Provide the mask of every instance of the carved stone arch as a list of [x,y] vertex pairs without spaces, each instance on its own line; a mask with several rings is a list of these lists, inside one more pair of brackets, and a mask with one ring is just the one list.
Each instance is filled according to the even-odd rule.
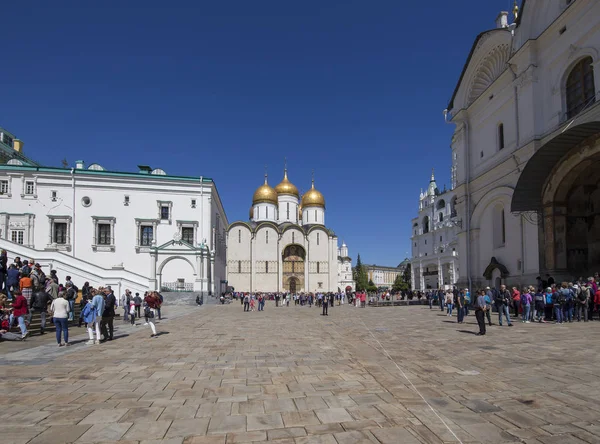
[[[596,48],[590,47],[581,48],[571,45],[571,50],[569,57],[563,70],[557,72],[551,91],[554,94],[560,93],[561,113],[565,114],[567,109],[566,86],[568,77],[575,66],[580,62],[587,57],[592,57],[592,67],[597,69],[600,65],[600,53]],[[594,70],[594,86],[597,92],[599,90],[597,72]]]
[[157,274],[161,275],[164,267],[170,262],[173,260],[180,259],[188,263],[192,268],[194,276],[197,276],[197,272],[196,267],[188,257],[182,256],[171,256],[167,258],[159,265],[157,272]]
[[503,201],[506,214],[508,216],[511,201],[514,190],[514,187],[502,186],[501,187],[495,188],[490,191],[483,196],[476,205],[473,210],[471,218],[471,228],[474,229],[480,228],[480,221],[485,211],[490,205],[494,204],[499,200]]
[[480,63],[477,68],[470,84],[467,101],[467,106],[471,105],[475,100],[481,96],[507,68],[507,63],[510,57],[510,44],[502,44],[493,48]]

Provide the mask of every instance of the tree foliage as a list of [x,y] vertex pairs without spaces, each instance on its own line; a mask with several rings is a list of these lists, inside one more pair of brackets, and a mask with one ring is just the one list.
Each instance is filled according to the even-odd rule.
[[411,265],[412,264],[408,263],[405,268],[403,274],[403,281],[407,284],[408,288],[411,288]]
[[355,283],[355,287],[357,291],[361,291],[366,290],[368,286],[368,282],[367,273],[363,265],[359,254],[358,253],[356,264],[353,270],[353,279]]

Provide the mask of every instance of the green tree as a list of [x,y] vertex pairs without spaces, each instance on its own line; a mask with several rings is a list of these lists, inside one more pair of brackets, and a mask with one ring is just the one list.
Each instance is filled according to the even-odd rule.
[[376,286],[372,280],[369,280],[368,282],[367,291],[370,292],[376,292],[378,291],[378,287]]
[[396,277],[394,282],[392,286],[392,291],[395,292],[405,291],[407,286],[403,279],[403,275],[399,274]]
[[358,254],[356,264],[353,270],[353,279],[355,283],[355,287],[357,291],[360,290],[366,290],[368,286],[368,282],[367,275],[365,268],[362,264],[361,257],[360,259],[360,254]]

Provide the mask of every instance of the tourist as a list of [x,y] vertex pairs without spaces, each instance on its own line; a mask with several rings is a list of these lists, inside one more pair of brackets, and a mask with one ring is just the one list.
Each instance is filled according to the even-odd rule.
[[462,291],[460,291],[457,298],[456,299],[457,319],[457,323],[461,324],[464,322],[465,310],[465,293]]
[[15,264],[11,264],[7,270],[5,290],[9,300],[13,300],[13,294],[14,290],[19,288],[19,281],[20,277],[19,275],[19,271]]
[[[89,306],[89,312],[84,315],[84,321],[86,321],[89,338],[87,345],[100,344],[100,327],[103,311],[104,313],[104,298],[100,291],[96,292],[92,291],[93,298],[88,304],[85,309],[87,311]],[[94,341],[94,331],[96,335]]]
[[28,306],[29,306],[31,298],[33,291],[33,284],[32,280],[29,275],[29,272],[23,273],[22,271],[22,276],[19,281],[19,288],[23,297],[26,299]]
[[468,316],[469,312],[469,307],[471,304],[471,296],[470,292],[468,288],[465,288],[464,290],[465,302],[464,309],[464,313],[465,317]]
[[540,323],[545,322],[544,318],[545,314],[545,296],[542,290],[536,290],[533,297],[534,309],[534,314],[533,318]]
[[124,294],[122,295],[121,300],[121,306],[123,307],[124,313],[124,317],[123,321],[128,323],[129,319],[130,303],[132,298],[131,293],[129,289],[126,289]]
[[[65,292],[59,292],[58,297],[52,301],[50,309],[53,317],[52,320],[56,329],[56,338],[58,346],[69,346],[68,335],[68,320],[70,309],[70,304],[65,298]],[[61,343],[61,332],[64,339],[64,343]]]
[[152,320],[155,318],[155,311],[160,305],[160,300],[150,291],[144,299],[144,307],[145,325],[149,325],[152,331],[151,338],[156,337],[157,333],[155,325]]
[[13,294],[12,310],[11,320],[9,324],[11,327],[13,323],[12,319],[16,317],[21,332],[21,336],[24,340],[29,334],[26,327],[25,322],[25,317],[28,313],[28,303],[26,299],[19,290],[15,290]]
[[524,288],[521,294],[521,298],[520,303],[522,311],[522,323],[530,323],[529,319],[531,307],[532,297],[529,288]]
[[447,309],[447,316],[452,316],[452,311],[454,306],[453,301],[453,293],[449,291],[446,294],[446,299],[445,301]]
[[140,318],[141,316],[141,311],[142,301],[143,301],[138,292],[135,293],[134,301],[136,310],[136,314],[137,318]]
[[327,300],[323,300],[322,307],[322,315],[324,316],[328,316],[328,310],[329,304]]
[[135,303],[133,299],[130,299],[129,304],[129,309],[130,321],[131,325],[135,325],[135,321],[136,309]]
[[252,295],[249,302],[250,304],[250,311],[252,311],[253,313],[255,306],[255,295]]
[[74,318],[74,305],[77,297],[77,293],[75,288],[71,280],[69,279],[66,283],[66,293],[65,295],[70,307],[69,316],[69,321],[72,321]]
[[547,287],[545,290],[544,295],[545,300],[544,301],[544,318],[546,322],[550,322],[553,318],[553,303],[552,296],[553,292],[551,287]]
[[243,299],[244,312],[246,312],[250,310],[250,295],[246,293]]
[[514,317],[518,319],[520,312],[520,308],[521,294],[517,287],[513,287],[512,290],[512,298],[514,310]]
[[497,310],[498,310],[499,324],[501,327],[503,324],[502,320],[503,318],[503,314],[506,318],[507,324],[510,327],[514,325],[511,322],[509,311],[509,307],[511,299],[511,294],[504,284],[502,284],[496,298],[495,303]]
[[480,290],[479,295],[475,301],[475,313],[476,319],[478,323],[479,329],[478,335],[486,335],[485,315],[485,311],[487,310],[487,305],[485,300],[486,292],[485,290]]
[[[55,280],[51,278],[47,280],[46,286],[46,290],[54,300],[58,297],[59,288],[58,279]],[[54,271],[56,270],[51,270]]]
[[114,320],[116,304],[116,299],[110,285],[104,289],[105,298],[104,299],[104,309],[102,313],[101,328],[101,332],[103,336],[103,341],[113,341],[114,325]]
[[490,326],[492,325],[491,318],[491,311],[492,303],[494,299],[494,294],[491,290],[490,287],[486,287],[486,291],[484,297],[486,304],[485,316],[487,317],[488,325]]
[[554,288],[552,295],[552,299],[554,311],[554,315],[555,323],[559,324],[563,324],[563,310],[564,298],[562,294],[558,288]]
[[48,306],[52,301],[50,294],[43,290],[33,292],[32,298],[30,302],[30,310],[29,314],[28,323],[31,324],[32,319],[34,312],[39,314],[41,322],[40,330],[40,334],[45,334],[46,321],[46,317]]

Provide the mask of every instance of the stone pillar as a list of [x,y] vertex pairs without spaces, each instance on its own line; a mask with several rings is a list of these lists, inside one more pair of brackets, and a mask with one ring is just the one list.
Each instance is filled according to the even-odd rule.
[[207,295],[208,293],[208,277],[207,279],[208,271],[208,250],[205,248],[203,251],[203,256],[202,260],[203,264],[202,271],[202,287],[203,295]]
[[415,264],[411,263],[411,286],[413,291],[417,289],[416,287],[415,276],[415,270],[414,265]]
[[556,267],[554,222],[554,205],[548,205],[543,208],[544,228],[544,237],[545,259],[545,266],[546,270],[554,270]]
[[210,283],[210,291],[213,296],[215,296],[215,251],[213,250],[210,257],[211,276]]
[[437,262],[438,268],[438,288],[442,288],[444,284],[443,270],[442,267],[441,259],[439,257]]
[[421,291],[425,291],[425,279],[424,275],[423,266],[422,262],[419,263],[420,277],[420,289]]
[[[283,266],[282,251],[281,240],[281,236],[279,236],[277,245],[278,263],[278,276],[277,291],[280,292],[283,290],[283,269],[282,271]],[[297,290],[300,291],[300,289]]]
[[150,283],[150,288],[156,291],[160,291],[160,290],[157,286],[157,256],[156,252],[151,254],[150,276],[149,285]]

